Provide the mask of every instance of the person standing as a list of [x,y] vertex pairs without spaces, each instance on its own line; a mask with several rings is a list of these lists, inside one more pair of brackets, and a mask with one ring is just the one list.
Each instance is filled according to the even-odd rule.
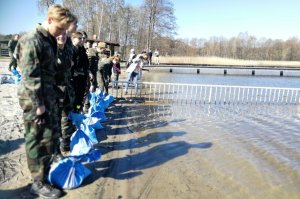
[[152,63],[152,56],[153,54],[151,49],[149,47],[148,56],[148,65],[151,65]]
[[64,122],[69,113],[73,110],[74,98],[75,95],[73,86],[71,84],[71,67],[72,55],[66,45],[67,37],[67,33],[65,32],[60,35],[56,37],[58,46],[58,56],[56,74],[55,79],[56,77],[56,84],[58,88],[57,91],[58,95],[57,102],[57,123],[56,134],[57,132],[55,143],[56,150],[64,154],[70,151],[70,139],[73,132],[72,130],[65,130],[67,129]]
[[9,40],[8,45],[9,54],[10,58],[10,61],[8,70],[11,71],[13,66],[14,69],[18,68],[17,67],[17,61],[15,57],[14,56],[14,52],[19,39],[19,34],[16,34],[13,39]]
[[159,52],[156,48],[154,53],[155,59],[155,64],[158,65],[159,65]]
[[92,74],[91,85],[92,83],[92,92],[96,92],[95,91],[97,87],[97,77],[98,63],[99,59],[97,49],[97,43],[95,42],[90,46],[88,47],[87,52],[89,63],[89,67]]
[[[121,75],[120,59],[118,56],[114,56],[112,60],[112,69],[113,77],[113,81],[118,81],[119,77],[120,73]],[[117,88],[118,84],[117,86],[117,83],[114,83],[113,86],[115,88]]]
[[[61,116],[61,122],[60,147],[59,146],[60,151],[63,155],[67,155],[69,153],[70,149],[70,138],[74,131],[76,130],[71,119],[68,118],[68,109],[72,109],[73,111],[75,99],[75,94],[74,83],[72,73],[72,68],[73,64],[74,64],[72,60],[73,56],[73,46],[71,38],[72,33],[76,32],[77,28],[77,18],[75,18],[75,19],[70,25],[67,31],[66,30],[67,36],[66,43],[65,43],[61,54],[57,54],[62,57],[62,61],[64,60],[71,65],[68,73],[69,77],[67,75],[65,80],[67,84],[67,88],[65,88],[65,97],[63,103],[63,110]],[[65,59],[67,58],[68,60]],[[63,64],[65,63],[60,63]]]
[[57,46],[56,37],[63,33],[68,28],[70,23],[74,20],[74,15],[66,8],[60,5],[54,5],[49,7],[46,20],[32,31],[24,35],[19,41],[17,50],[18,60],[18,64],[21,68],[22,80],[18,88],[18,93],[19,103],[23,111],[23,117],[25,129],[25,146],[27,158],[27,162],[33,181],[30,192],[43,198],[57,198],[61,196],[61,191],[51,186],[46,179],[47,179],[51,163],[53,162],[54,158],[53,130],[55,106],[56,94],[56,83],[55,79],[57,59]]
[[88,57],[89,65],[90,72],[89,79],[87,87],[84,98],[84,105],[83,109],[84,113],[87,113],[90,107],[90,104],[89,97],[90,92],[95,92],[98,84],[97,81],[98,59],[99,61],[98,55],[97,48],[96,50],[97,44],[97,43],[90,44],[92,43],[89,40],[87,43],[87,48],[86,52]]
[[104,42],[100,42],[98,43],[99,51],[99,55],[98,70],[98,74],[97,72],[98,77],[97,77],[99,89],[107,94],[108,94],[109,76],[109,69],[111,70],[112,61],[111,60],[108,56],[107,52],[106,51],[106,45]]
[[133,61],[127,69],[126,72],[128,73],[127,82],[125,88],[125,94],[127,94],[129,83],[132,82],[136,85],[135,86],[136,92],[138,87],[137,82],[140,78],[141,79],[139,76],[143,67],[144,61],[147,60],[147,55],[143,54],[139,54]]
[[131,49],[130,52],[129,57],[127,61],[126,68],[128,68],[132,62],[135,57],[136,57],[135,50],[136,49]]
[[73,85],[75,90],[75,94],[74,111],[78,113],[81,113],[83,109],[84,97],[88,86],[89,68],[89,64],[88,59],[85,48],[83,46],[83,34],[80,32],[79,32],[72,33],[73,52],[73,56],[72,60],[74,64],[71,71],[72,71]]

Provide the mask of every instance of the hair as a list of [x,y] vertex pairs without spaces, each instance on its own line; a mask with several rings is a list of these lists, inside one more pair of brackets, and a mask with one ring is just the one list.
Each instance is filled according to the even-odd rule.
[[104,48],[105,50],[106,46],[106,43],[104,42],[98,42],[98,47],[100,48]]
[[69,9],[60,5],[57,4],[57,5],[50,6],[48,10],[48,17],[50,17],[54,20],[59,22],[63,24],[68,24],[78,19],[77,18],[77,17],[71,13]]
[[144,54],[140,54],[137,56],[141,59],[147,60],[148,58],[148,56]]
[[115,61],[120,62],[120,58],[117,56],[113,56],[112,60],[117,60]]
[[80,32],[74,32],[76,33],[72,33],[71,38],[73,39],[74,38],[78,38],[83,36],[84,35]]
[[86,37],[87,39],[87,33],[85,31],[81,31],[82,35]]

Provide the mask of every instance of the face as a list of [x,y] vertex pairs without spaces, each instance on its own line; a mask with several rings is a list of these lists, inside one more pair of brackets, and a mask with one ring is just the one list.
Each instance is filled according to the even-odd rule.
[[65,30],[62,34],[56,37],[58,45],[59,44],[60,45],[64,45],[66,43],[67,37],[66,31]]
[[97,44],[95,43],[93,43],[92,48],[98,49],[97,48]]
[[118,63],[118,59],[113,59],[113,63]]
[[93,47],[92,46],[91,42],[87,42],[87,47],[89,48]]
[[15,35],[14,40],[18,40],[19,39],[19,35]]
[[80,46],[82,42],[82,37],[77,37],[79,38],[76,37],[74,38],[72,38],[72,42],[74,46]]
[[64,33],[68,28],[70,24],[63,24],[59,22],[54,20],[49,17],[48,20],[48,30],[51,35],[55,37],[56,37]]
[[82,37],[82,45],[87,42],[87,38],[84,34]]
[[105,48],[100,47],[100,51],[99,49],[100,53],[104,53],[105,52]]

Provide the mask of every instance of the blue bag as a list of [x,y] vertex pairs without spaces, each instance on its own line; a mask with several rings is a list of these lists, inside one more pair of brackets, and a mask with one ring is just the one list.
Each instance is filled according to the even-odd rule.
[[74,156],[69,156],[69,158],[77,162],[92,162],[100,159],[101,155],[100,151],[97,149],[93,149],[95,148],[91,149],[90,150],[90,151],[86,154]]
[[75,161],[71,158],[66,158],[62,160],[61,160],[57,163],[51,166],[51,168],[48,175],[48,181],[52,184],[60,188],[65,189],[72,189],[80,186],[85,178],[91,174],[91,173],[92,172],[79,162]]
[[84,119],[86,118],[85,115],[81,114],[78,114],[76,113],[71,112],[68,114],[68,118],[73,121],[73,124],[78,128],[76,129],[80,129],[80,126]]
[[[90,127],[86,122],[88,121],[84,120],[83,124],[80,126],[82,127],[81,130],[88,136],[90,140],[93,144],[97,144],[98,142],[95,132],[95,129],[91,126],[93,126],[93,123]],[[98,120],[97,124],[98,122],[101,127],[102,127],[100,123],[99,122]],[[96,120],[98,119],[96,118],[95,118]],[[89,119],[88,117],[87,119]]]
[[112,95],[108,95],[103,99],[108,102],[108,105],[114,101],[114,97]]
[[73,134],[71,137],[70,147],[71,151],[71,154],[69,155],[80,155],[87,154],[93,146],[93,143],[86,133],[79,129],[77,129]]
[[83,123],[96,130],[101,129],[105,128],[101,125],[101,124],[99,119],[96,117],[87,117],[83,122]]
[[88,96],[89,101],[91,105],[95,104],[97,99],[96,93],[95,92],[91,92]]
[[105,116],[104,112],[96,111],[92,113],[91,116],[91,117],[95,117],[99,119],[101,123],[102,122],[106,122],[107,120],[106,116]]

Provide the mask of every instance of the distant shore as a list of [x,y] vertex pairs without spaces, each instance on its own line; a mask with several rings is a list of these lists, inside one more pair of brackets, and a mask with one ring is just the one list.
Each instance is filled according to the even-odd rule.
[[[187,65],[209,67],[216,67],[214,66],[223,67],[268,67],[275,68],[273,67],[292,68],[300,68],[300,61],[278,61],[256,60],[245,60],[235,59],[216,57],[180,57],[162,56],[158,59],[160,59],[160,64],[166,64],[183,65]],[[154,63],[154,59],[152,59],[153,64]]]
[[[171,65],[181,67],[179,66],[191,67],[224,68],[241,68],[262,69],[266,69],[270,68],[275,69],[300,69],[300,61],[278,61],[256,60],[245,60],[235,59],[216,57],[181,57],[175,56],[177,57],[167,56],[160,56],[159,58],[160,66],[167,66]],[[9,57],[0,57],[0,62],[9,62]],[[126,60],[125,58],[121,64],[121,67],[125,67]],[[152,57],[152,63],[155,67],[155,59],[156,58]]]

